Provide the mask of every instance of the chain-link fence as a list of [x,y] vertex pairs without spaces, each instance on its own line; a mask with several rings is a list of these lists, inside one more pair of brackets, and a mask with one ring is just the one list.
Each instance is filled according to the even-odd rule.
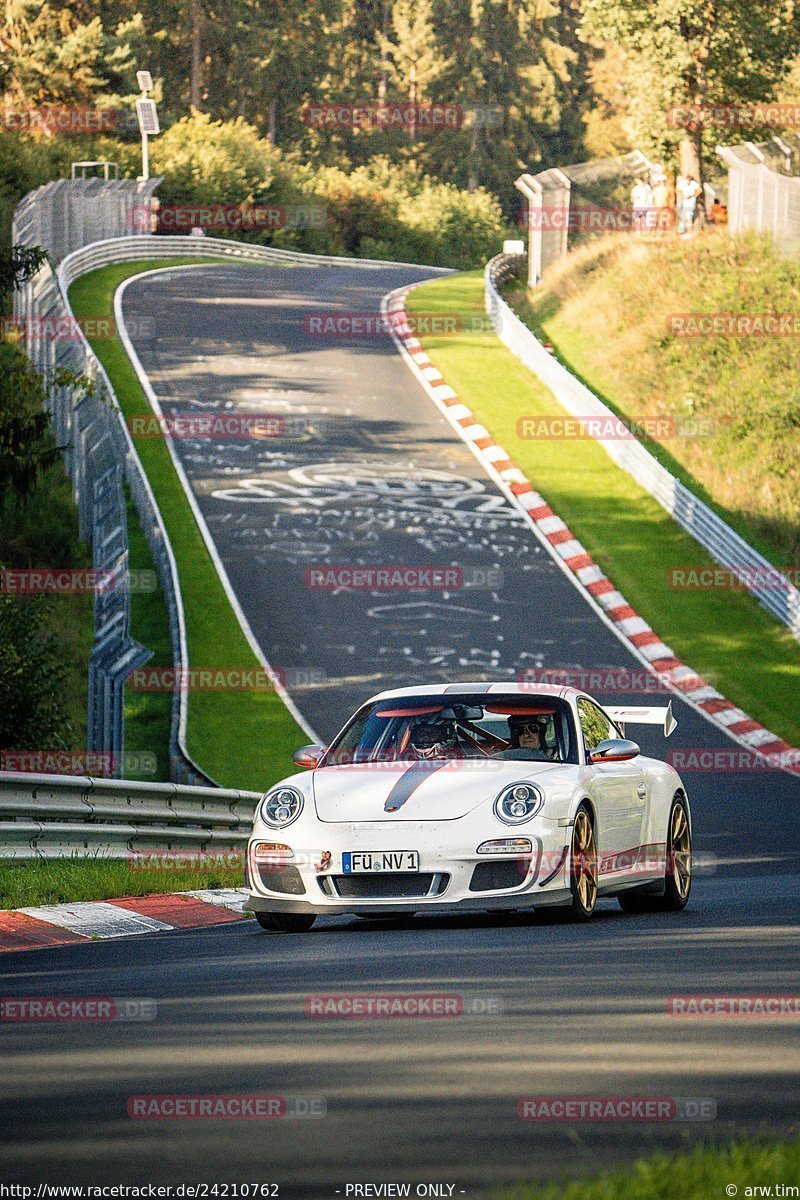
[[[94,643],[89,664],[88,750],[106,753],[117,769],[124,757],[123,689],[128,672],[147,660],[150,654],[130,637],[130,584],[126,512],[120,462],[117,451],[118,421],[109,395],[82,343],[68,335],[68,314],[55,277],[48,262],[16,296],[14,316],[21,330],[24,348],[47,386],[51,422],[57,445],[63,449],[66,470],[78,510],[80,534],[91,546],[95,579],[103,582],[94,594]],[[55,385],[60,371],[67,371],[85,381],[82,385]],[[60,325],[67,335],[51,336]]]
[[528,235],[528,282],[531,287],[540,282],[544,270],[565,257],[569,250],[585,238],[621,229],[630,229],[633,221],[629,191],[634,180],[655,170],[657,166],[638,150],[623,156],[549,169],[534,175],[524,174],[515,183],[525,200],[522,224]]
[[729,168],[728,211],[729,231],[734,234],[748,229],[771,233],[776,246],[785,253],[797,253],[800,249],[800,134],[777,137],[759,144],[747,142],[736,146],[718,147],[717,153]]
[[142,213],[149,209],[151,198],[162,179],[156,178],[147,181],[115,180],[108,181],[97,178],[76,180],[58,180],[45,184],[24,197],[15,210],[13,236],[14,243],[40,247],[45,250],[52,265],[56,266],[69,254],[91,243],[111,238],[149,232],[142,224]]
[[[23,347],[46,383],[53,431],[63,456],[79,517],[80,534],[91,545],[95,579],[101,581],[94,594],[94,641],[89,664],[87,750],[103,755],[117,776],[124,762],[124,686],[128,674],[151,655],[130,636],[131,579],[129,570],[125,480],[137,509],[166,599],[175,668],[185,667],[185,635],[174,561],[159,512],[107,376],[72,315],[65,290],[81,270],[57,277],[52,267],[105,233],[116,239],[130,235],[135,209],[147,201],[158,181],[145,183],[90,181],[55,181],[26,196],[16,210],[12,236],[15,244],[44,247],[50,259],[15,296],[14,317],[20,329]],[[174,692],[170,744],[171,773],[179,783],[214,784],[186,753],[182,735],[185,724],[183,692]],[[59,384],[59,372],[68,372],[82,382]]]

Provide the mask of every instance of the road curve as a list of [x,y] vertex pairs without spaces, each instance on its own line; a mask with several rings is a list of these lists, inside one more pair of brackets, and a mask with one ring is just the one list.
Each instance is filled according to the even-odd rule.
[[[606,901],[587,927],[564,926],[553,916],[420,917],[385,925],[328,917],[307,935],[269,935],[252,923],[8,956],[0,960],[1,995],[149,996],[157,1001],[157,1019],[145,1024],[0,1026],[3,1068],[0,1153],[7,1179],[88,1182],[277,1181],[284,1197],[335,1196],[346,1182],[448,1182],[476,1197],[498,1182],[574,1174],[698,1137],[785,1131],[797,1121],[799,1054],[790,1020],[686,1020],[667,1015],[667,997],[677,993],[798,992],[798,821],[800,780],[767,771],[688,775],[698,849],[717,858],[716,873],[699,878],[685,914],[630,917]],[[235,408],[283,414],[287,436],[276,441],[177,442],[178,452],[239,602],[265,655],[285,672],[292,698],[319,735],[328,738],[359,700],[387,685],[466,678],[512,679],[527,666],[601,665],[634,669],[639,665],[578,594],[421,390],[387,337],[314,338],[307,317],[327,310],[377,312],[384,293],[423,275],[406,269],[274,268],[236,265],[181,270],[136,281],[125,292],[125,319],[155,317],[157,339],[134,334],[136,348],[167,414]],[[134,1121],[126,1113],[130,1095],[155,1094],[296,1094],[326,1097],[326,1118],[290,1121]],[[705,1097],[717,1107],[714,1122],[532,1124],[517,1119],[520,1096]],[[346,992],[445,992],[495,1001],[501,1012],[444,1019],[314,1019],[304,1014],[310,994]],[[305,586],[309,566],[360,563],[458,566],[471,585],[446,593],[328,593]],[[669,745],[728,748],[734,744],[677,698],[678,730]],[[663,753],[659,735],[644,732],[644,749]],[[600,699],[634,702],[630,693]]]
[[[318,736],[329,739],[358,704],[382,688],[425,682],[477,679],[516,680],[525,669],[605,666],[642,675],[642,665],[585,601],[418,384],[387,335],[322,336],[314,330],[319,316],[377,313],[387,291],[425,277],[426,272],[405,268],[365,269],[353,266],[285,268],[235,264],[169,271],[132,280],[124,295],[124,314],[138,355],[166,415],[246,411],[279,414],[285,421],[284,436],[273,440],[175,441],[178,453],[233,589],[264,654],[283,674],[293,700]],[[731,869],[781,872],[798,866],[800,780],[782,772],[727,771],[688,774],[698,847]],[[465,585],[449,592],[328,591],[307,587],[307,571],[334,564],[451,566],[460,570]],[[672,703],[680,725],[668,747],[731,750],[736,744],[677,696]],[[657,732],[635,731],[644,751],[663,756],[665,744]],[[606,692],[598,698],[610,703],[662,703],[651,696]]]

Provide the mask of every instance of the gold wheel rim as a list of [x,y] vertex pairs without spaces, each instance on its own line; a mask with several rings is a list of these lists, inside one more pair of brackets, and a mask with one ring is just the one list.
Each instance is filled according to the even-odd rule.
[[573,829],[572,850],[572,867],[575,890],[579,900],[585,911],[592,912],[596,902],[598,885],[598,871],[594,835],[591,823],[585,811],[581,810],[576,816]]
[[688,895],[691,883],[691,837],[687,815],[682,804],[676,804],[673,810],[670,828],[670,850],[672,861],[672,871],[674,883],[679,896],[682,900]]

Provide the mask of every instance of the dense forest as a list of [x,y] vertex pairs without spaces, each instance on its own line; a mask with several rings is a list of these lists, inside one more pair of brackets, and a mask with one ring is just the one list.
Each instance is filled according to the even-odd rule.
[[[758,136],[759,128],[724,130],[672,119],[676,106],[729,105],[798,97],[800,21],[795,0],[301,0],[50,0],[3,0],[0,34],[0,78],[5,108],[33,105],[132,106],[138,67],[152,71],[163,128],[171,126],[194,111],[216,121],[245,123],[292,164],[350,170],[382,159],[471,191],[481,186],[499,198],[507,215],[513,211],[513,180],[520,171],[623,152],[635,145],[669,160],[683,153],[689,166],[718,142]],[[448,112],[442,127],[428,125],[426,115],[435,104]],[[366,118],[352,115],[352,105],[371,106]],[[389,118],[375,118],[382,105]]]

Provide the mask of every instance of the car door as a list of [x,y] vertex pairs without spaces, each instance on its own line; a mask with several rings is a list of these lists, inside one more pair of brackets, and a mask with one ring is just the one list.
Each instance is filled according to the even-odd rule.
[[588,765],[593,777],[589,790],[595,802],[598,816],[596,834],[598,845],[600,878],[624,873],[633,869],[640,844],[647,803],[646,774],[635,758],[628,761],[588,764],[588,755],[601,741],[622,736],[608,716],[599,706],[587,698],[579,697],[577,704],[580,724]]

